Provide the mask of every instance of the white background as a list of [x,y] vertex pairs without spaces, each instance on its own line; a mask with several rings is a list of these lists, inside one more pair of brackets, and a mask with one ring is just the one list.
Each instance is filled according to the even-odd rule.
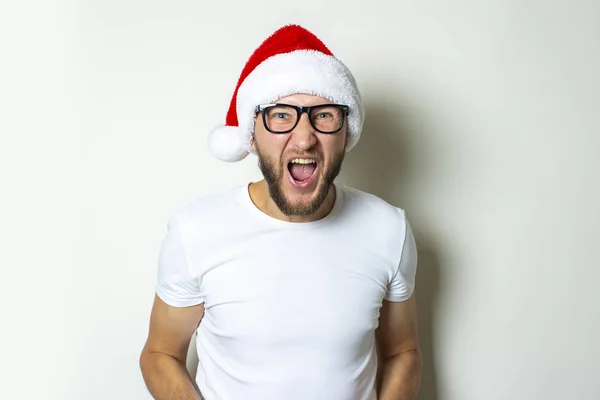
[[422,400],[591,400],[600,398],[600,310],[598,298],[600,271],[600,155],[600,44],[599,3],[593,0],[338,1],[178,1],[107,0],[70,2],[4,2],[0,9],[0,73],[1,260],[2,370],[1,399],[149,399],[137,364],[146,335],[159,247],[170,214],[193,197],[260,177],[254,156],[238,164],[225,164],[209,156],[205,144],[209,129],[222,122],[236,81],[249,54],[266,36],[284,23],[301,23],[316,33],[353,70],[363,92],[367,114],[364,136],[348,157],[340,180],[407,209],[419,244],[418,295],[421,338],[425,364],[421,396]]

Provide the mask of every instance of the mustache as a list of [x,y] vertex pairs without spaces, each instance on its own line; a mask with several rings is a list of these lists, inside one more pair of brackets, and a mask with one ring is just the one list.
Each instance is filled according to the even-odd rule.
[[314,152],[302,152],[304,153],[298,152],[291,152],[286,155],[285,155],[284,159],[301,158],[313,158],[317,160],[317,161],[321,161],[322,157],[320,153]]

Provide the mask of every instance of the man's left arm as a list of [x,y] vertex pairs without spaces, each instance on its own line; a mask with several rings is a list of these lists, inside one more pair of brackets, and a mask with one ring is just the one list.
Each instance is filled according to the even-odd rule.
[[376,332],[381,357],[382,357],[380,390],[378,396],[378,400],[416,400],[421,380],[422,358],[418,341],[417,315],[414,292],[407,301],[395,302],[384,300],[380,311],[379,326]]

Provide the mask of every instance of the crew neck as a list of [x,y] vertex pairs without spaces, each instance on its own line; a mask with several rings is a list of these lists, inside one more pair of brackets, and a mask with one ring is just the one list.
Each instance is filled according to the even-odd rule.
[[281,220],[267,214],[258,208],[254,203],[250,195],[249,187],[252,182],[240,185],[239,190],[239,198],[241,202],[250,212],[254,217],[260,219],[262,222],[288,229],[310,229],[321,226],[329,222],[336,217],[342,207],[343,199],[343,190],[338,184],[334,183],[335,197],[334,204],[329,213],[319,220],[307,222],[294,222]]

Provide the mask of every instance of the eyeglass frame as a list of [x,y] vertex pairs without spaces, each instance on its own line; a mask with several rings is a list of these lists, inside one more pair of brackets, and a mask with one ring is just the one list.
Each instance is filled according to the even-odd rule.
[[[328,103],[309,106],[299,106],[282,103],[271,103],[267,104],[263,104],[256,106],[255,111],[257,113],[261,113],[263,124],[266,130],[274,134],[284,134],[289,133],[297,127],[303,113],[307,113],[309,122],[315,131],[325,134],[334,134],[342,130],[345,124],[346,119],[350,111],[350,107],[346,105]],[[331,106],[339,108],[343,113],[342,123],[337,130],[328,132],[319,130],[314,124],[310,114],[313,109],[326,106]],[[283,106],[290,107],[296,110],[297,114],[297,118],[294,125],[289,129],[285,131],[272,131],[267,125],[265,113],[268,109],[277,106]]]

